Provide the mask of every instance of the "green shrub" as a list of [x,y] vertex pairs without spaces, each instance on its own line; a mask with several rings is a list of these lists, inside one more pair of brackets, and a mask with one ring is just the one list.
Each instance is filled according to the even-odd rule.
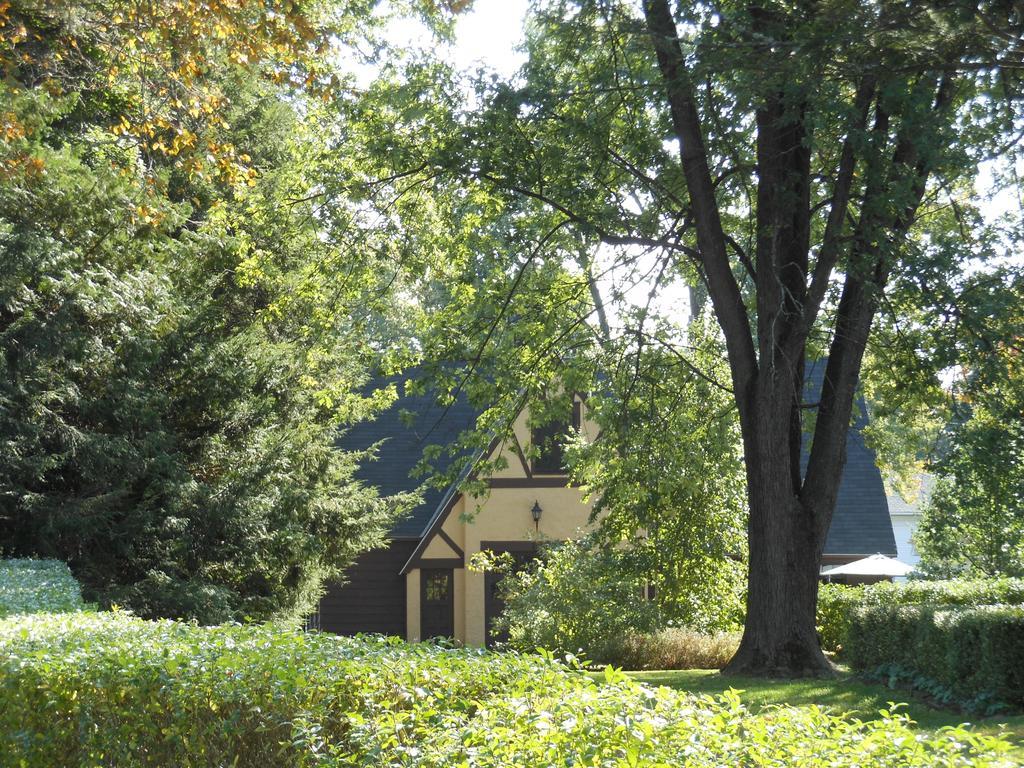
[[526,652],[541,648],[580,654],[596,663],[617,662],[623,642],[629,634],[654,632],[661,624],[661,616],[656,603],[643,597],[647,582],[622,564],[626,552],[591,546],[587,540],[571,541],[543,547],[540,556],[527,567],[504,577],[501,584],[505,607],[495,627],[507,631],[510,647]]
[[307,766],[402,766],[410,768],[545,766],[762,766],[923,768],[936,765],[990,768],[1011,766],[1006,743],[956,729],[929,736],[914,731],[904,717],[890,714],[875,722],[847,721],[814,708],[746,711],[735,692],[720,698],[694,697],[664,688],[647,689],[610,670],[600,682],[543,656],[493,653],[371,638],[340,638],[267,625],[205,628],[170,621],[146,622],[124,614],[81,614],[19,617],[0,622],[0,768],[44,768],[170,766],[177,768]]
[[484,664],[481,652],[451,650],[424,644],[410,647],[385,639],[349,639],[269,625],[204,627],[173,621],[145,621],[120,612],[22,617],[0,622],[0,767],[11,766],[224,766],[299,766],[318,764],[328,747],[340,754],[357,749],[348,738],[354,726],[389,712],[415,711],[432,705],[451,713],[511,686],[515,678],[563,680],[560,668],[539,658],[509,655]]
[[819,587],[817,607],[817,628],[821,644],[824,649],[830,651],[838,651],[842,646],[847,626],[846,616],[852,605],[856,604],[856,597],[861,594],[860,588],[833,584],[824,584]]
[[881,669],[902,670],[918,678],[925,685],[937,684],[949,691],[960,702],[974,703],[974,708],[991,708],[1000,703],[1024,707],[1024,607],[1009,606],[951,607],[923,605],[878,604],[861,606],[852,612],[844,657],[856,671],[874,673]]
[[925,603],[968,606],[1000,604],[1015,605],[1024,604],[1024,579],[1006,578],[991,579],[957,579],[928,581],[924,580],[899,583],[883,582],[862,588],[871,602],[880,603],[892,602],[894,598],[905,604]]
[[[55,557],[69,562],[89,601],[127,606],[142,616],[194,618],[201,622],[307,616],[315,607],[325,581],[341,576],[362,551],[384,543],[386,532],[411,499],[404,494],[384,499],[354,476],[366,457],[338,448],[339,435],[389,403],[387,391],[365,398],[362,388],[379,356],[376,334],[391,338],[383,265],[392,259],[369,249],[346,264],[343,280],[321,270],[346,253],[328,233],[341,221],[318,220],[308,202],[280,203],[315,182],[308,159],[323,138],[299,105],[264,78],[235,77],[222,63],[206,62],[224,98],[216,142],[244,148],[260,177],[245,193],[222,180],[174,170],[155,157],[143,172],[139,153],[108,130],[122,96],[101,97],[90,83],[109,63],[92,42],[96,29],[110,29],[121,1],[66,0],[18,2],[2,25],[15,30],[24,18],[40,50],[81,40],[72,77],[56,76],[60,98],[41,87],[14,87],[4,42],[1,120],[32,127],[19,142],[0,141],[0,509],[0,543],[8,555]],[[102,90],[127,95],[148,81],[122,68]],[[47,173],[25,175],[6,171],[30,157]],[[338,17],[360,18],[355,4],[341,3]]]
[[0,561],[0,617],[17,614],[44,613],[56,613],[81,610],[83,606],[79,585],[64,562],[53,560],[9,559]]
[[675,627],[648,634],[634,634],[626,637],[615,665],[626,669],[637,670],[682,669],[721,669],[734,655],[739,645],[741,632],[725,632],[706,634],[687,629]]
[[873,585],[853,587],[835,584],[824,584],[819,588],[818,611],[818,627],[822,645],[827,650],[838,651],[845,645],[852,614],[857,607],[867,605],[914,605],[923,604],[953,606],[1010,605],[1024,605],[1024,579],[968,579],[924,581],[911,581],[902,583],[882,582]]
[[778,708],[755,716],[745,709],[736,690],[717,698],[690,698],[664,687],[651,689],[615,680],[603,686],[580,686],[568,697],[565,690],[543,691],[533,688],[521,698],[484,707],[467,723],[457,719],[458,728],[431,729],[422,744],[422,754],[397,764],[417,767],[470,766],[477,768],[506,768],[522,766],[621,766],[709,768],[723,766],[758,766],[762,768],[830,768],[870,766],[894,767],[1013,765],[1011,758],[1000,758],[991,739],[976,741],[977,749],[952,742],[957,738],[975,739],[962,730],[950,730],[929,738],[915,733],[904,718],[889,716],[874,722],[850,721],[831,716],[817,708]]

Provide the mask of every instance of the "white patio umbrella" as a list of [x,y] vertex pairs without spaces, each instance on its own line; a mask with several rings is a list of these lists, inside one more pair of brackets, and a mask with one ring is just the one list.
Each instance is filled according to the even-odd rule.
[[914,571],[914,567],[898,560],[881,554],[877,554],[842,565],[822,569],[821,575],[826,577],[839,576],[892,577],[905,576]]

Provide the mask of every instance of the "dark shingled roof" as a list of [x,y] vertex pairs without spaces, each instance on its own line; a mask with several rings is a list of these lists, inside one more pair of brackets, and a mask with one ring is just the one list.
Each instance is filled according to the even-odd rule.
[[[356,476],[386,495],[415,489],[424,479],[409,476],[428,445],[448,445],[456,441],[460,433],[474,426],[477,411],[462,397],[447,410],[436,404],[433,395],[410,395],[405,392],[404,379],[390,379],[398,382],[400,396],[394,405],[372,421],[360,423],[341,438],[339,445],[344,449],[361,450],[381,440],[377,461],[364,463]],[[867,447],[859,430],[867,424],[866,406],[862,397],[858,397],[856,420],[848,435],[847,458],[832,524],[824,551],[828,555],[868,555],[878,553],[896,556],[896,548],[881,474],[876,465],[874,451]],[[446,489],[427,488],[423,502],[392,529],[393,538],[417,538],[422,536]],[[817,402],[824,374],[825,361],[808,364],[805,402]],[[439,471],[447,470],[455,459],[444,457],[438,460]],[[411,426],[402,416],[403,411],[413,414]],[[383,380],[375,383],[375,388],[389,382]],[[459,457],[458,462],[468,461],[468,457]]]
[[[416,489],[426,478],[422,476],[411,477],[410,473],[423,456],[424,450],[431,445],[447,446],[454,443],[462,432],[474,426],[477,413],[468,403],[465,397],[461,397],[447,410],[436,403],[435,394],[413,395],[406,393],[406,382],[410,376],[376,380],[371,389],[378,389],[390,383],[397,383],[399,396],[393,405],[373,420],[359,423],[341,437],[339,447],[348,450],[363,450],[380,441],[376,460],[363,463],[355,476],[368,485],[376,487],[383,496]],[[426,487],[424,501],[396,523],[391,532],[392,538],[419,538],[445,492],[442,488]],[[446,471],[456,459],[462,463],[468,459],[443,455],[433,464],[439,473]]]
[[[826,555],[869,555],[878,553],[893,556],[897,553],[882,477],[876,463],[875,452],[865,444],[861,431],[868,423],[866,404],[862,396],[858,395],[855,405],[854,421],[847,438],[847,457],[839,490],[836,507],[824,551]],[[826,366],[825,360],[808,363],[805,382],[806,402],[813,403],[818,401]],[[805,439],[803,463],[806,468],[808,443]]]

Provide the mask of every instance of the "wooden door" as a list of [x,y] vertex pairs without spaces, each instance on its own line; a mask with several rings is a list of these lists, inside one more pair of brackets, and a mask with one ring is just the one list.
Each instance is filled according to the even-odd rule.
[[[502,573],[486,572],[485,577],[485,634],[487,647],[491,647],[497,643],[508,642],[508,631],[495,631],[493,627],[494,620],[504,611],[505,603],[501,596],[501,580],[506,574]],[[504,546],[491,546],[485,547],[497,553],[508,552],[514,560],[513,572],[523,568],[536,557],[536,546],[532,543],[517,543]]]
[[425,640],[437,637],[454,637],[454,575],[452,569],[421,569],[421,598],[420,602],[421,624],[421,639]]

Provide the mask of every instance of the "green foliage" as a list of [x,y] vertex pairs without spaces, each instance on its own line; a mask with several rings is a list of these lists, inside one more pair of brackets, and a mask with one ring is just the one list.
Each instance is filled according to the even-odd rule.
[[[944,274],[933,263],[924,278],[916,272],[900,281],[892,294],[903,320],[891,319],[880,328],[883,340],[869,375],[875,421],[871,430],[874,443],[888,467],[913,475],[925,467],[937,477],[933,491],[929,494],[916,538],[924,570],[936,576],[1024,576],[1024,434],[1021,416],[1024,411],[1024,377],[1018,340],[1024,336],[1024,278],[1012,266],[959,278]],[[1000,260],[1005,254],[1007,231],[1021,226],[1010,219],[984,228],[975,244],[978,258]],[[920,293],[923,279],[946,307],[935,309],[936,295]],[[946,225],[957,229],[946,238],[959,237],[960,226],[949,221]]]
[[[381,499],[352,479],[360,457],[334,449],[339,430],[373,413],[388,397],[359,394],[378,355],[365,315],[375,310],[387,277],[369,246],[364,248],[348,207],[340,200],[329,215],[319,215],[314,192],[318,179],[309,161],[323,148],[316,106],[212,60],[218,91],[231,97],[217,113],[192,119],[217,122],[216,136],[245,155],[254,172],[243,184],[217,175],[192,174],[159,152],[152,154],[108,126],[114,105],[76,91],[73,77],[61,90],[0,85],[0,114],[15,116],[18,127],[0,147],[0,507],[0,540],[9,554],[65,559],[90,600],[129,606],[140,615],[191,617],[206,622],[306,614],[316,601],[325,579],[338,576],[360,550],[380,543],[390,522],[409,498]],[[143,88],[127,71],[125,87]]]
[[[371,201],[392,220],[399,199],[408,236],[422,244],[421,295],[444,298],[423,314],[427,357],[471,361],[470,368],[446,379],[450,389],[490,390],[484,428],[503,433],[516,409],[561,386],[593,395],[603,438],[576,453],[574,471],[611,521],[602,527],[610,546],[631,542],[637,574],[645,573],[679,615],[707,616],[702,606],[720,605],[715,621],[731,623],[742,617],[744,457],[758,482],[751,488],[752,583],[766,595],[764,615],[780,624],[800,595],[771,564],[784,556],[814,572],[827,527],[811,523],[831,516],[854,385],[867,336],[890,274],[915,272],[937,211],[961,205],[981,157],[1014,134],[995,75],[970,58],[1000,48],[985,13],[937,6],[815,5],[776,3],[755,10],[742,3],[570,2],[536,2],[526,32],[526,65],[508,80],[483,71],[465,83],[427,53],[390,66],[371,91],[382,104],[365,139],[380,181]],[[801,401],[802,364],[829,344],[836,353],[835,386],[823,390],[812,483],[803,488],[801,424],[815,406]],[[704,310],[709,292],[732,365],[728,368],[685,332],[679,297],[689,286],[693,314]],[[960,272],[974,254],[944,237],[941,261],[946,272]],[[743,413],[743,452],[733,415],[719,405],[731,402]],[[752,656],[796,658],[791,648]],[[763,626],[748,638],[778,636]],[[433,291],[435,275],[443,275],[444,291]],[[810,639],[810,626],[793,634]]]
[[933,605],[883,604],[861,606],[852,612],[844,657],[855,670],[871,673],[886,665],[892,665],[944,686],[961,699],[972,699],[975,708],[989,708],[1000,703],[1021,707],[1024,703],[1024,606],[945,607]]
[[[662,620],[702,631],[731,629],[742,623],[744,610],[746,543],[746,487],[738,420],[726,383],[729,379],[721,341],[706,318],[689,324],[689,361],[664,349],[620,350],[620,360],[588,400],[591,415],[601,427],[601,437],[591,442],[576,440],[567,451],[573,477],[594,501],[594,516],[599,522],[596,541],[606,549],[623,550],[617,557],[622,566],[653,587]],[[690,365],[697,365],[709,375],[698,375]]]
[[[465,384],[480,379],[499,393],[489,426],[506,427],[510,411],[564,376],[599,395],[607,378],[659,381],[667,357],[723,383],[742,414],[745,458],[750,478],[751,592],[766,610],[749,613],[749,643],[778,644],[764,653],[751,647],[745,666],[774,657],[793,659],[792,638],[811,638],[809,625],[784,638],[770,626],[811,616],[790,606],[810,596],[784,574],[816,572],[834,501],[861,360],[877,316],[890,311],[888,284],[916,299],[900,305],[887,330],[915,332],[945,314],[959,324],[944,289],[958,293],[973,272],[992,276],[992,234],[981,224],[982,201],[973,184],[985,160],[1010,154],[1017,141],[1021,78],[1016,67],[1020,14],[1007,3],[820,3],[578,2],[554,0],[531,7],[522,70],[506,78],[482,70],[465,83],[426,52],[390,66],[372,91],[384,106],[375,110],[367,152],[378,164],[377,208],[431,212],[406,230],[432,258],[421,274],[453,276],[450,292],[425,317],[432,354],[441,360],[472,360]],[[687,390],[671,380],[661,388],[639,385],[648,398],[621,398],[621,421],[646,439],[610,433],[597,489],[658,496],[646,511],[681,512],[680,541],[655,539],[660,552],[695,561],[694,584],[726,583],[715,535],[730,552],[737,519],[722,508],[662,505],[674,483],[691,500],[698,475],[656,468],[688,434],[672,417],[672,396]],[[692,311],[710,303],[727,341],[730,375],[718,378],[679,330],[680,296],[691,286]],[[905,447],[920,447],[915,429],[934,430],[942,402],[913,409],[915,424],[874,439],[890,466]],[[803,363],[827,350],[834,367],[818,404],[802,402]],[[801,422],[815,420],[816,430],[807,476],[801,477]],[[668,298],[678,322],[659,322],[654,306]],[[1020,243],[1020,227],[1006,227],[1007,252]],[[996,181],[1004,189],[1019,183],[1009,173]],[[685,468],[711,467],[698,454]],[[823,666],[813,646],[802,654]],[[795,568],[774,567],[786,557]]]
[[[222,5],[166,0],[67,0],[57,3],[11,0],[0,5],[0,64],[7,85],[22,89],[74,94],[82,111],[69,119],[95,121],[97,108],[106,113],[99,123],[123,144],[133,144],[158,164],[175,163],[192,175],[244,181],[258,174],[244,148],[225,135],[234,95],[224,85],[225,72],[247,79],[261,76],[291,90],[327,98],[340,83],[332,67],[331,55],[357,24],[364,29],[373,23],[363,2],[331,7],[317,2],[275,8],[247,0]],[[7,113],[4,127],[20,125],[16,116]]]
[[885,581],[871,585],[855,587],[833,584],[823,584],[819,589],[818,612],[818,627],[823,647],[834,651],[845,646],[854,613],[860,606],[897,605],[964,606],[972,607],[998,604],[1016,606],[1024,605],[1024,579],[993,579],[917,580],[899,583]]
[[897,334],[891,327],[881,323],[877,335],[884,339],[878,350],[870,348],[862,372],[863,389],[870,419],[862,430],[866,442],[876,454],[876,462],[885,479],[887,486],[908,501],[920,499],[923,492],[922,476],[937,451],[940,435],[950,416],[949,394],[940,382],[939,368],[920,364],[913,354],[894,354],[892,348],[885,346],[889,333]]
[[822,648],[829,651],[837,651],[842,647],[848,627],[848,616],[851,608],[857,604],[857,599],[862,595],[861,588],[832,584],[819,585],[816,619],[817,630]]
[[1024,335],[1024,316],[1019,308],[1024,297],[1024,283],[1018,283],[1008,298],[1009,306],[1003,308],[998,319],[1005,342],[997,342],[992,350],[976,355],[980,358],[957,388],[960,417],[946,435],[949,447],[935,468],[939,476],[925,509],[916,537],[924,568],[935,573],[1024,577],[1024,396],[1024,367],[1016,341]]
[[819,594],[818,621],[823,647],[842,650],[844,660],[857,670],[914,685],[934,698],[981,711],[1004,702],[1020,706],[1024,699],[1024,681],[1019,672],[1024,652],[1024,581],[1017,579],[956,580],[946,581],[913,581],[901,584],[885,582],[864,587],[822,585]]
[[693,593],[671,592],[662,585],[669,583],[649,562],[643,549],[647,543],[611,545],[602,531],[563,543],[543,545],[538,557],[521,569],[513,572],[508,563],[478,560],[475,565],[483,570],[507,571],[500,587],[506,607],[494,626],[500,631],[507,631],[511,647],[528,652],[540,647],[581,655],[592,661],[631,668],[651,668],[649,658],[663,658],[670,667],[695,663],[685,659],[705,658],[716,664],[727,646],[735,650],[734,638],[714,631],[734,628],[740,608],[738,590],[728,593],[730,599],[716,601],[715,595],[695,588]]
[[832,767],[870,764],[906,768],[940,765],[991,768],[1011,766],[1006,743],[953,728],[928,737],[915,732],[903,715],[886,712],[875,722],[840,719],[815,707],[748,712],[734,690],[714,699],[640,686],[610,669],[600,681],[567,669],[550,658],[403,644],[389,640],[308,634],[270,625],[205,628],[174,622],[146,622],[118,613],[26,617],[0,622],[0,766],[46,768],[104,765],[159,766],[401,766],[417,768],[470,765],[482,768],[516,765],[662,766],[684,764],[696,768],[726,765]]
[[645,599],[646,583],[626,563],[626,551],[595,547],[590,538],[543,546],[539,557],[525,568],[503,576],[500,587],[506,608],[496,622],[496,628],[507,631],[511,647],[528,652],[541,648],[580,654],[598,663],[616,663],[621,657],[622,642],[632,633],[648,633],[659,627],[662,619],[657,603]]
[[[320,765],[328,755],[361,754],[365,726],[391,717],[427,716],[433,706],[455,713],[497,690],[513,686],[516,678],[559,681],[565,676],[555,665],[514,656],[490,664],[476,651],[452,651],[427,645],[409,647],[389,640],[349,639],[300,632],[276,625],[203,627],[170,621],[148,622],[120,613],[38,617],[0,623],[0,740],[0,766],[151,765],[155,766],[266,765]],[[378,748],[389,747],[388,732],[380,732]]]
[[73,612],[84,608],[79,585],[70,572],[66,564],[57,560],[0,559],[0,618],[16,614]]

